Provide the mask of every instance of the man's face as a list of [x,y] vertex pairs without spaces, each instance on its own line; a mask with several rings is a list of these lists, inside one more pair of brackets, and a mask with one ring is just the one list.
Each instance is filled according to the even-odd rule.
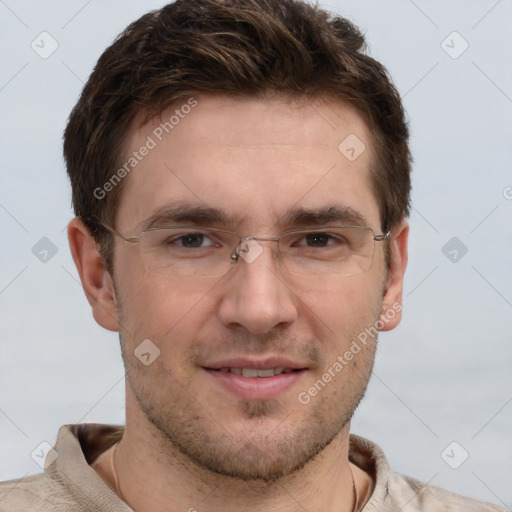
[[[376,339],[368,338],[350,360],[343,357],[360,333],[372,326],[391,306],[393,299],[384,292],[387,283],[383,243],[376,243],[373,265],[366,273],[348,277],[288,274],[273,256],[275,241],[260,242],[264,252],[250,264],[241,258],[223,277],[166,277],[147,272],[139,258],[137,245],[115,238],[114,277],[120,334],[127,375],[127,429],[132,414],[148,420],[167,441],[199,464],[214,471],[246,479],[260,478],[269,480],[301,468],[342,432],[348,432],[349,419],[364,393],[372,369]],[[157,143],[125,179],[115,228],[126,236],[137,236],[148,218],[171,207],[202,207],[222,210],[232,221],[228,224],[215,222],[206,226],[227,229],[244,236],[275,237],[287,229],[309,227],[308,223],[285,224],[288,213],[300,210],[322,210],[332,207],[349,208],[361,214],[377,235],[381,233],[378,205],[369,185],[370,138],[365,122],[352,108],[337,102],[313,102],[301,107],[289,100],[266,100],[205,97],[159,141],[154,130],[174,113],[176,106],[141,127],[133,129],[127,141],[128,154],[147,144],[150,135]],[[355,160],[347,158],[337,147],[351,133],[365,143],[367,149]],[[268,369],[284,367],[295,371],[271,377],[246,377],[220,368]],[[133,354],[142,341],[150,339],[161,354],[147,367]],[[192,225],[187,218],[173,224]],[[342,357],[342,369],[334,364]],[[324,377],[330,368],[331,380]]]

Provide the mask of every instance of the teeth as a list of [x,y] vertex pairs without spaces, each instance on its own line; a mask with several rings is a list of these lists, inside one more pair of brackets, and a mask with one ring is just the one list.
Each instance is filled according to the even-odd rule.
[[219,371],[223,373],[229,373],[229,372],[246,377],[252,378],[257,377],[270,377],[284,373],[291,373],[295,370],[291,369],[287,369],[280,367],[278,368],[261,369],[247,368],[220,368]]
[[250,369],[243,368],[241,371],[243,377],[257,377],[258,375],[259,370],[250,368]]
[[257,370],[257,376],[260,377],[270,377],[275,375],[274,370],[272,369],[262,370],[258,369],[260,370]]

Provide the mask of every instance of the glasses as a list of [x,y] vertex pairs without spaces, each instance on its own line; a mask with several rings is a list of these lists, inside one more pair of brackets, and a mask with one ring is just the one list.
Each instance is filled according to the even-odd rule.
[[107,230],[129,243],[137,243],[142,264],[148,272],[169,277],[208,277],[223,276],[241,259],[252,264],[263,252],[263,247],[258,241],[276,242],[276,250],[272,253],[278,265],[288,273],[300,275],[327,275],[344,276],[359,275],[369,270],[373,261],[376,242],[381,242],[390,238],[390,233],[375,235],[372,228],[333,226],[310,229],[298,229],[286,231],[277,237],[266,238],[256,237],[241,237],[236,233],[221,229],[186,226],[176,226],[161,228],[151,228],[141,232],[137,237],[126,237],[109,226],[103,225]]

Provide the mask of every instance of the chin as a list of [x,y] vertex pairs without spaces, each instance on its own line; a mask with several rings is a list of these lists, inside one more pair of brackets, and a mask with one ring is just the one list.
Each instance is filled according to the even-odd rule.
[[186,455],[202,468],[219,475],[249,482],[258,482],[270,484],[299,471],[311,461],[332,441],[311,443],[305,445],[306,440],[293,437],[272,441],[268,436],[257,434],[246,440],[226,438],[226,444],[217,444],[205,450],[195,452],[187,451]]

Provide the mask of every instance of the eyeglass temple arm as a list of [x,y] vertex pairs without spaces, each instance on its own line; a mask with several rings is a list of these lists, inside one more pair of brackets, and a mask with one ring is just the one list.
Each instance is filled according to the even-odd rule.
[[391,235],[390,231],[388,231],[384,234],[378,235],[376,235],[372,238],[376,241],[383,241],[389,239],[390,239]]
[[106,224],[102,223],[102,226],[108,231],[112,234],[119,237],[125,241],[129,243],[135,243],[139,242],[139,237],[126,237],[116,230]]

